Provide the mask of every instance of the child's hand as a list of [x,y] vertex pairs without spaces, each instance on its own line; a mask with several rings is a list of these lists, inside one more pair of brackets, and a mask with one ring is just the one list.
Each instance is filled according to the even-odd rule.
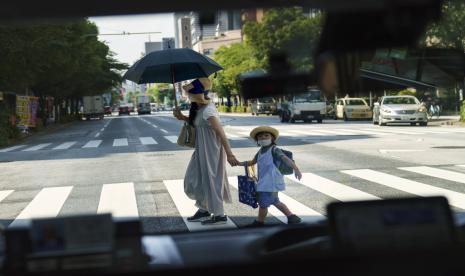
[[302,176],[301,172],[299,170],[295,170],[295,177],[299,180],[301,180]]

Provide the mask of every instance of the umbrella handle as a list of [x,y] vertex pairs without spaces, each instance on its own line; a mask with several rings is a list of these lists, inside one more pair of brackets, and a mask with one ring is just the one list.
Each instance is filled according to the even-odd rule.
[[176,92],[175,79],[174,71],[174,67],[175,66],[171,65],[171,71],[172,79],[173,89],[174,99],[175,109],[178,109],[178,105]]

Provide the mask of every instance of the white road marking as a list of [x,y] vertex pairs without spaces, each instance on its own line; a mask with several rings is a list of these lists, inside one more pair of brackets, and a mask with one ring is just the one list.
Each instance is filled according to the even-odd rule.
[[5,191],[0,191],[0,203],[3,200],[15,190],[3,190]]
[[41,144],[28,148],[21,150],[24,151],[36,151],[44,148],[52,144],[50,143],[45,143]]
[[68,197],[70,193],[73,188],[72,186],[66,186],[62,187],[43,188],[26,207],[16,218],[8,227],[28,226],[30,222],[30,219],[36,218],[55,217],[58,215],[64,203]]
[[130,218],[139,217],[136,198],[135,194],[134,185],[131,181],[128,183],[123,183],[107,184],[103,185],[100,197],[97,213],[112,213],[113,217],[120,218]]
[[187,221],[187,217],[194,215],[197,211],[197,207],[195,207],[195,201],[187,197],[187,196],[184,192],[184,184],[183,180],[164,180],[163,182],[175,204],[178,211],[189,230],[190,231],[208,230],[222,228],[235,228],[237,227],[229,217],[226,224],[218,225],[213,225],[205,226],[198,222],[191,222]]
[[104,131],[104,128],[103,128],[101,129],[100,130],[100,131]]
[[100,132],[98,132],[94,137],[96,138],[100,136]]
[[140,140],[143,145],[150,145],[157,144],[157,142],[151,137],[139,137]]
[[[325,217],[323,215],[312,209],[297,201],[283,193],[280,193],[279,196],[280,201],[284,203],[292,212],[301,217],[303,222],[309,223],[313,223],[321,220]],[[284,223],[287,223],[287,217],[278,210],[274,205],[269,208],[269,212],[278,219]],[[237,191],[238,187],[237,177],[229,177],[228,179],[231,186],[233,186]]]
[[455,166],[461,167],[465,167],[465,165],[457,165]]
[[301,130],[290,130],[290,132],[298,134],[300,134],[308,136],[322,136],[323,134],[321,133],[317,133],[312,130],[303,131]]
[[153,124],[151,124],[154,128],[158,128],[158,126]]
[[345,131],[357,133],[363,134],[374,135],[384,136],[387,135],[393,135],[389,133],[388,133],[372,131],[363,130],[353,129],[341,129],[339,130]]
[[177,144],[178,136],[164,136],[164,138],[168,140],[172,143]]
[[164,129],[160,129],[162,132],[167,133],[169,132]]
[[389,133],[394,134],[398,134],[415,135],[423,135],[426,133],[418,132],[412,132],[408,131],[398,130],[391,128],[387,128],[387,129],[379,127],[373,128],[375,129],[371,128],[364,128],[361,130],[371,130],[375,131]]
[[465,209],[465,194],[441,188],[418,182],[376,171],[368,169],[362,169],[358,170],[346,170],[340,172],[347,174],[363,179],[380,184],[386,186],[418,196],[445,196],[448,200],[450,205],[464,209]]
[[385,154],[391,152],[420,152],[425,151],[427,150],[411,149],[379,149],[379,152]]
[[403,167],[399,168],[399,169],[429,176],[433,177],[461,183],[465,184],[465,174],[447,170],[429,167],[423,166],[420,166],[416,167]]
[[302,176],[303,176],[301,180],[297,180],[294,176],[286,176],[290,179],[310,188],[325,194],[340,201],[370,200],[379,199],[380,198],[368,193],[359,190],[342,184],[325,178],[312,173],[303,173]]
[[74,145],[75,144],[77,143],[74,141],[70,142],[66,142],[52,149],[56,150],[63,149],[68,149]]
[[246,137],[245,137],[229,133],[226,133],[226,134],[228,138],[228,139],[233,140],[245,140],[248,138]]
[[113,143],[113,147],[115,147],[128,146],[128,142],[127,138],[123,138],[119,139],[114,139]]
[[83,146],[82,148],[95,148],[99,147],[99,146],[102,142],[102,140],[92,140],[90,141]]
[[13,151],[14,150],[19,149],[27,146],[25,145],[20,145],[16,146],[10,147],[0,150],[0,153]]

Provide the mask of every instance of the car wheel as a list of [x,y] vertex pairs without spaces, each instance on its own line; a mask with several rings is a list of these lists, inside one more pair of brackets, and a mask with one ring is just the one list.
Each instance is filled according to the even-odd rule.
[[317,122],[321,124],[323,121],[322,119],[318,119]]
[[344,121],[349,121],[348,117],[347,117],[346,113],[343,113],[343,117]]
[[290,123],[295,123],[295,118],[293,117],[290,118]]
[[374,125],[378,125],[378,123],[373,116],[373,123]]
[[427,126],[428,123],[426,122],[422,122],[421,121],[420,126]]
[[411,126],[416,126],[416,123],[410,123]]

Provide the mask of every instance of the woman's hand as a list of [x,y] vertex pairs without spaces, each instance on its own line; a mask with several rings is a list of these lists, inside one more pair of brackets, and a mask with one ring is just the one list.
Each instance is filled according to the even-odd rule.
[[301,174],[300,170],[295,170],[295,175],[296,179],[301,180],[302,176],[302,172]]
[[237,166],[241,164],[241,162],[237,160],[235,156],[231,154],[228,154],[227,157],[228,163],[232,166]]
[[176,109],[173,109],[173,116],[177,118],[179,120],[186,120],[186,116],[184,116],[178,108],[174,108]]

